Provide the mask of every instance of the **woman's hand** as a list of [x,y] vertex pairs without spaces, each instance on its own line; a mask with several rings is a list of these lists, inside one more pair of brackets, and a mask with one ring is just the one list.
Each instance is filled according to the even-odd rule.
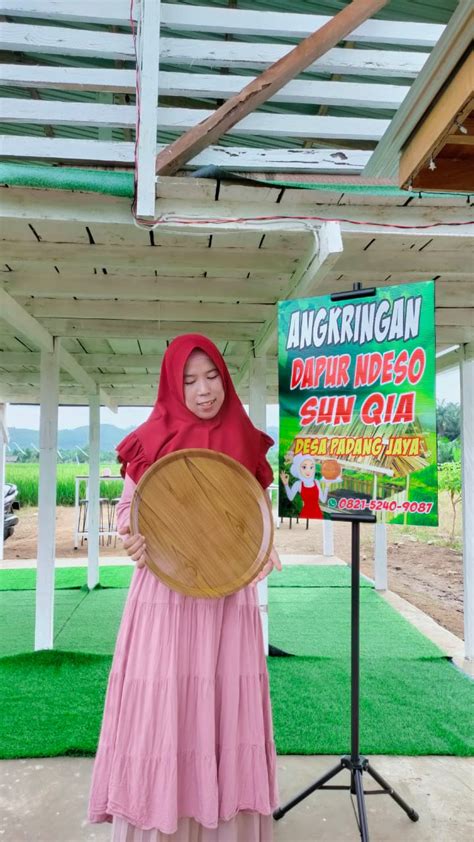
[[282,564],[280,559],[278,553],[275,548],[272,548],[269,558],[264,567],[260,572],[252,584],[256,586],[258,582],[262,580],[271,573],[273,569],[280,571],[282,570]]
[[280,474],[281,479],[285,487],[286,486],[289,484],[289,476],[287,472],[283,471],[281,471]]
[[122,539],[124,548],[129,556],[136,562],[137,568],[141,568],[145,566],[146,547],[144,535],[136,534],[131,535],[129,527],[121,527],[118,532]]

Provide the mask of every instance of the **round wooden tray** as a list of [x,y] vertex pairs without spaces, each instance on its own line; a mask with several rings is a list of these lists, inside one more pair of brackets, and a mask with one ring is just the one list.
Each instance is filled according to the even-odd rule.
[[204,449],[186,449],[169,454],[152,465],[141,478],[134,493],[131,508],[131,532],[143,534],[147,542],[146,563],[150,570],[170,588],[188,596],[217,598],[231,594],[252,582],[267,562],[273,543],[273,520],[270,500],[254,476],[238,462],[223,454]]

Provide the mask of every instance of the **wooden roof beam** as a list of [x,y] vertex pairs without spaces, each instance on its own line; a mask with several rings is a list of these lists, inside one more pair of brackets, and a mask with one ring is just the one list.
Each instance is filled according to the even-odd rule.
[[[340,224],[336,222],[330,221],[322,224],[318,231],[313,229],[313,240],[309,249],[300,262],[292,277],[284,298],[291,299],[314,295],[319,286],[333,269],[343,253],[343,243]],[[265,356],[276,341],[277,333],[278,311],[275,305],[272,315],[264,324],[254,342],[253,348],[241,368],[237,380],[238,385],[242,384],[247,374],[251,357]]]
[[175,172],[189,160],[218,139],[237,123],[269,99],[287,83],[303,71],[319,57],[335,46],[357,27],[386,5],[389,0],[354,0],[321,28],[302,41],[284,57],[272,65],[239,93],[229,99],[208,118],[184,134],[157,156],[156,169],[160,175],[169,175]]
[[4,290],[0,288],[0,305],[1,319],[30,341],[33,345],[41,350],[49,353],[53,353],[53,337],[44,327],[18,304],[15,299]]
[[[185,6],[175,3],[162,3],[162,27],[175,32],[199,32],[253,36],[304,38],[327,22],[331,18],[322,15],[229,8],[210,6]],[[19,18],[52,20],[55,24],[62,21],[130,27],[130,0],[84,0],[79,4],[64,0],[5,0],[2,5],[4,15]],[[444,25],[409,21],[383,20],[373,20],[366,23],[352,33],[353,40],[360,43],[405,45],[432,48],[438,40],[444,29]],[[136,4],[132,12],[134,19],[138,19],[138,9]]]
[[416,78],[406,98],[390,123],[389,128],[371,156],[364,170],[364,176],[372,178],[398,178],[400,152],[418,124],[422,120],[427,108],[438,94],[443,83],[447,79],[471,44],[474,20],[474,7],[471,0],[460,0],[441,38]]
[[468,191],[474,189],[474,179],[470,165],[472,158],[447,159],[443,157],[438,161],[440,173],[437,178],[426,173],[426,167],[431,170],[429,161],[433,161],[433,169],[437,168],[435,160],[445,145],[458,142],[467,146],[474,140],[473,135],[454,134],[474,111],[474,51],[471,51],[459,68],[454,71],[443,92],[425,114],[401,153],[399,168],[399,183],[404,188],[411,187],[425,189],[425,181],[432,181],[433,189],[458,190]]
[[[0,288],[0,306],[1,318],[29,341],[42,351],[53,353],[53,336],[10,295],[4,290]],[[73,358],[67,351],[61,348],[61,367],[67,370],[73,378],[92,393],[97,389],[97,383]],[[101,390],[101,397],[105,405],[109,407],[112,411],[116,411],[117,407],[111,400],[108,395]]]

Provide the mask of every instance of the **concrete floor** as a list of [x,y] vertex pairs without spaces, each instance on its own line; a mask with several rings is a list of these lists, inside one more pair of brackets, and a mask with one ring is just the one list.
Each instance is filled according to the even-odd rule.
[[[370,757],[373,765],[419,813],[420,820],[413,824],[389,796],[377,795],[366,798],[371,842],[389,842],[402,839],[415,842],[467,842],[474,837],[473,806],[474,762],[468,758],[437,757]],[[63,758],[3,761],[0,765],[0,839],[4,842],[107,842],[110,838],[110,825],[89,825],[85,816],[93,760],[86,758]],[[274,824],[274,842],[357,842],[359,837],[349,793],[339,791],[328,791],[313,794]],[[283,756],[278,758],[278,769],[281,803],[293,796],[334,765],[338,759],[330,756]],[[341,775],[336,783],[346,783],[349,775]],[[365,784],[367,789],[374,787],[369,779]]]

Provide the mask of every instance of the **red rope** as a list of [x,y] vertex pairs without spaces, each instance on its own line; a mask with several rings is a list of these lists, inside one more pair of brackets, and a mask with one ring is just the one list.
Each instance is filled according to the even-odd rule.
[[266,221],[283,221],[287,220],[304,221],[338,222],[359,225],[406,230],[420,229],[421,230],[444,226],[453,226],[470,225],[474,224],[474,220],[464,221],[442,222],[435,222],[427,224],[417,225],[409,225],[368,221],[353,220],[348,218],[330,218],[308,215],[268,215],[270,216],[248,217],[195,219],[175,216],[169,217],[162,216],[153,221],[148,221],[146,224],[153,226],[170,222],[178,222],[182,224],[214,224],[212,225],[231,223],[257,222]]

